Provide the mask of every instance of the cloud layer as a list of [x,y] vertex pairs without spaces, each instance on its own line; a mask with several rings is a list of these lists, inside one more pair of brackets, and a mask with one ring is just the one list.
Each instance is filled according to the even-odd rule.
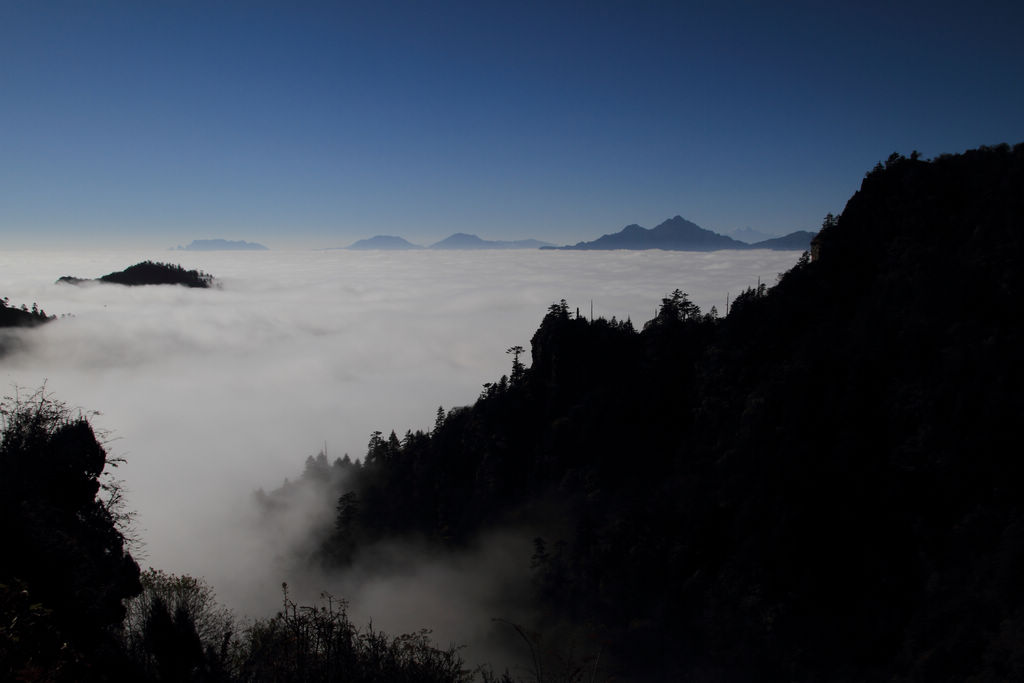
[[[525,347],[550,303],[563,298],[586,314],[627,317],[639,324],[653,316],[662,296],[678,286],[705,310],[714,304],[723,312],[727,297],[760,280],[770,282],[797,260],[795,252],[560,252],[556,251],[420,252],[268,252],[183,253],[7,252],[0,254],[0,293],[16,304],[37,302],[49,313],[71,313],[75,316],[24,333],[25,349],[0,359],[5,393],[42,384],[67,404],[102,413],[93,422],[110,433],[112,454],[128,460],[117,472],[124,479],[145,545],[145,562],[172,572],[205,576],[229,604],[241,605],[257,590],[276,597],[283,577],[245,569],[272,566],[273,544],[252,531],[249,497],[258,487],[271,488],[300,473],[304,459],[326,446],[329,457],[362,457],[371,431],[430,429],[437,407],[471,404],[483,384],[510,370],[505,349],[518,343]],[[53,283],[61,275],[97,277],[146,258],[176,262],[214,274],[223,288],[201,291],[175,287],[67,286]],[[425,568],[440,577],[446,570]]]

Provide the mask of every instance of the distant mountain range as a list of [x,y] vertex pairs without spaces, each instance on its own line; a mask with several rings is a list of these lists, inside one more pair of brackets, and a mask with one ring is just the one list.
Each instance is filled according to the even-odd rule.
[[268,247],[258,243],[243,241],[236,241],[217,238],[215,239],[208,239],[194,240],[188,245],[183,247],[179,245],[175,250],[194,251],[206,251],[231,250],[235,251],[246,250],[268,250]]
[[[482,239],[476,235],[464,233],[456,233],[426,248],[440,250],[512,249],[535,249],[552,245],[548,243],[533,239],[511,241],[489,240]],[[410,242],[401,237],[385,235],[378,235],[373,237],[360,240],[345,248],[349,250],[412,250],[425,248]]]
[[761,241],[750,244],[703,228],[677,215],[650,229],[634,224],[628,225],[619,232],[605,235],[595,240],[557,248],[565,250],[644,250],[653,249],[687,251],[703,251],[753,249],[794,250],[808,250],[814,233],[806,231],[797,231],[781,237]]
[[[345,248],[351,250],[409,250],[426,248],[441,250],[525,249],[595,250],[644,250],[653,249],[687,251],[702,251],[759,249],[804,251],[810,249],[810,242],[815,233],[807,231],[796,231],[783,236],[758,240],[751,243],[705,229],[678,215],[650,229],[634,224],[627,226],[617,233],[603,235],[598,239],[561,247],[533,239],[509,241],[483,239],[474,234],[456,233],[427,247],[414,244],[398,236],[380,235],[360,240]],[[766,235],[749,228],[743,228],[732,233],[749,239]]]
[[535,239],[517,240],[513,241],[489,240],[482,239],[476,235],[463,233],[456,233],[444,239],[431,245],[430,249],[535,249],[546,246],[551,246],[551,243],[539,241]]

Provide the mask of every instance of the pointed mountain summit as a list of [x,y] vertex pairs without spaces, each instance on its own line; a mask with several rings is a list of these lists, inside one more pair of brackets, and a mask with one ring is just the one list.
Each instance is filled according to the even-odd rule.
[[650,229],[634,224],[627,226],[617,233],[607,234],[591,242],[580,242],[575,245],[561,248],[573,250],[612,250],[617,249],[640,250],[653,249],[691,251],[711,251],[725,249],[742,249],[749,248],[747,244],[703,228],[677,215]]

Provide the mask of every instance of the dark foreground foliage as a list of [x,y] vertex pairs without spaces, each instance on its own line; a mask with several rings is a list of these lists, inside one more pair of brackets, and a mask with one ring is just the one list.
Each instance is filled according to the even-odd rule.
[[426,631],[392,637],[371,627],[359,629],[348,619],[344,603],[327,598],[322,606],[301,607],[285,597],[283,610],[274,617],[241,624],[216,602],[212,589],[201,580],[150,570],[143,575],[127,550],[128,518],[121,508],[119,484],[104,473],[111,461],[87,419],[42,392],[6,399],[0,407],[2,430],[0,442],[0,530],[0,681],[86,682],[90,681],[223,682],[384,682],[461,683],[472,678],[455,648],[435,648]]
[[551,307],[532,340],[532,367],[525,369],[516,346],[511,374],[488,386],[474,406],[441,412],[431,433],[373,434],[363,463],[340,462],[335,531],[322,543],[321,562],[343,566],[374,540],[413,535],[456,548],[497,524],[513,522],[539,529],[532,561],[539,600],[550,617],[588,624],[624,678],[655,680],[1003,680],[1024,678],[1024,469],[1013,427],[1024,410],[1020,265],[1024,260],[1024,146],[987,148],[927,162],[895,155],[868,175],[839,217],[829,217],[809,253],[771,289],[762,286],[738,296],[727,318],[701,314],[681,291],[665,297],[659,316],[638,331],[629,323],[573,316],[564,301]]
[[0,535],[4,548],[0,556],[0,680],[120,680],[131,670],[120,646],[120,631],[125,612],[123,601],[140,591],[138,567],[127,550],[117,484],[101,477],[109,462],[88,421],[40,392],[23,399],[6,399],[0,409],[3,431],[0,440]]
[[[150,285],[180,285],[192,288],[210,288],[214,282],[213,276],[198,270],[188,270],[180,265],[157,262],[147,260],[129,267],[124,270],[111,273],[100,277],[97,281],[131,286]],[[79,284],[88,280],[71,276],[63,276],[57,280],[67,284]]]
[[241,680],[290,682],[309,681],[351,681],[355,683],[382,681],[401,683],[453,683],[472,680],[455,648],[437,649],[430,640],[428,631],[391,637],[370,627],[357,629],[347,617],[345,603],[324,595],[325,605],[301,607],[290,601],[285,591],[284,609],[273,618],[256,623],[247,633],[247,656],[241,668]]
[[143,575],[144,593],[130,603],[125,632],[125,646],[136,665],[141,680],[276,683],[363,682],[462,683],[472,679],[455,648],[439,649],[431,641],[427,631],[393,637],[370,626],[360,629],[348,618],[345,602],[324,594],[321,605],[301,606],[289,599],[286,585],[282,610],[272,617],[243,625],[216,603],[212,589],[201,580],[150,570]]

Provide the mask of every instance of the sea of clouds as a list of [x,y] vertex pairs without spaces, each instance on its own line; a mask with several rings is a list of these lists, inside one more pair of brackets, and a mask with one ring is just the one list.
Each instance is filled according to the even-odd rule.
[[[706,253],[672,252],[473,251],[351,252],[339,250],[279,252],[116,252],[9,251],[0,253],[0,293],[16,305],[37,303],[48,313],[74,315],[37,329],[16,332],[20,349],[0,358],[4,395],[45,386],[56,398],[75,408],[99,412],[92,423],[108,433],[110,454],[126,459],[116,472],[124,482],[143,542],[141,564],[205,577],[229,606],[256,613],[277,607],[281,577],[271,570],[274,556],[288,551],[287,530],[255,528],[252,515],[252,493],[300,475],[305,458],[326,448],[328,457],[363,456],[371,431],[431,429],[437,408],[471,404],[484,384],[510,371],[509,346],[526,346],[549,305],[563,298],[585,315],[628,318],[638,327],[654,315],[662,297],[680,287],[705,311],[714,305],[723,313],[727,298],[760,281],[770,283],[797,260],[797,252],[729,251]],[[203,270],[217,277],[219,289],[55,284],[61,275],[95,278],[148,258]],[[450,566],[425,564],[409,574],[421,588],[427,576],[451,583]],[[386,590],[364,582],[363,592],[389,601],[404,600],[393,585]],[[408,611],[392,625],[370,613],[383,628],[420,628]],[[501,556],[511,544],[482,540],[486,557]]]

